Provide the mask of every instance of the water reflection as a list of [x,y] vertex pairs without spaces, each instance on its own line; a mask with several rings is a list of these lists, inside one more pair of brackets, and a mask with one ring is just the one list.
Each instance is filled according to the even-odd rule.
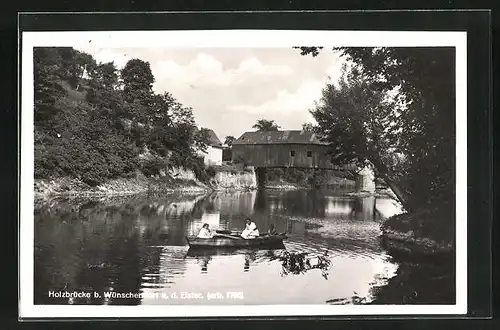
[[[35,216],[35,303],[52,304],[102,304],[107,303],[114,304],[113,300],[106,300],[103,295],[86,297],[69,297],[61,293],[70,292],[88,292],[121,291],[137,293],[141,290],[141,272],[146,258],[154,258],[155,254],[145,254],[141,242],[140,232],[138,228],[138,216],[129,207],[117,208],[113,206],[108,207],[94,206],[94,212],[88,212],[88,205],[76,212],[67,211],[74,205],[70,204],[55,210],[42,210]],[[140,303],[140,299],[131,298],[117,303],[136,305]],[[56,211],[58,216],[54,218],[52,211]]]
[[[276,259],[275,251],[285,251],[285,246],[283,245],[267,250],[262,250],[255,248],[213,248],[209,249],[191,248],[187,251],[185,257],[188,261],[194,258],[201,267],[202,274],[208,272],[208,266],[212,258],[222,258],[227,257],[242,256],[244,261],[243,266],[243,271],[247,273],[250,269],[252,263],[257,262],[270,261]],[[218,268],[214,271],[220,271]]]
[[[374,287],[384,288],[398,270],[398,266],[382,248],[377,239],[379,228],[377,213],[381,209],[374,197],[358,198],[325,191],[262,191],[218,193],[207,196],[130,197],[99,201],[66,200],[37,207],[35,214],[35,304],[115,304],[126,305],[149,304],[238,304],[323,303],[355,296],[353,292],[368,302],[381,295]],[[203,223],[208,223],[212,229],[242,230],[246,216],[251,217],[261,231],[266,231],[270,224],[274,224],[278,232],[287,232],[289,237],[284,246],[273,250],[189,250],[184,237],[197,234]],[[325,280],[320,269],[313,269],[299,275],[292,273],[283,278],[283,252],[294,254],[306,253],[312,257],[327,254],[332,265]],[[245,301],[225,300],[209,301],[201,299],[174,300],[157,298],[177,292],[207,292],[243,292]],[[70,299],[48,294],[52,292],[98,292],[99,296]],[[127,299],[119,294],[128,294]]]

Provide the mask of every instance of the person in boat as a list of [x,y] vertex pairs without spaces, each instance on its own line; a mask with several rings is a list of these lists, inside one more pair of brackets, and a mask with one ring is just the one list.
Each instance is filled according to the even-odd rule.
[[252,239],[259,236],[259,232],[255,223],[249,218],[247,218],[246,221],[246,226],[242,233],[241,232],[241,237],[245,239]]
[[268,231],[267,235],[272,236],[278,235],[278,231],[277,233],[275,226],[272,224],[270,224]]
[[197,238],[213,238],[213,237],[215,233],[213,232],[209,229],[209,225],[206,223],[204,223],[197,236]]

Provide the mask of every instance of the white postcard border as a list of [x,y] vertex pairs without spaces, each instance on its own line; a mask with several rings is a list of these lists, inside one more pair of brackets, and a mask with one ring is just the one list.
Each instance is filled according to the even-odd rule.
[[[210,31],[100,31],[22,32],[21,76],[22,80],[21,142],[20,205],[20,240],[19,309],[21,318],[59,318],[126,317],[230,317],[272,316],[409,315],[421,314],[432,315],[467,314],[467,75],[467,37],[466,32],[392,31],[288,31],[266,30],[214,30]],[[268,305],[196,306],[192,305],[134,306],[38,305],[34,305],[34,161],[33,113],[34,97],[33,72],[33,47],[46,46],[68,46],[77,47],[90,44],[98,48],[137,47],[222,47],[226,48],[243,47],[268,47],[323,46],[327,48],[336,46],[365,47],[392,46],[408,47],[425,46],[449,46],[456,47],[456,255],[456,305],[361,305],[347,306],[325,305]]]

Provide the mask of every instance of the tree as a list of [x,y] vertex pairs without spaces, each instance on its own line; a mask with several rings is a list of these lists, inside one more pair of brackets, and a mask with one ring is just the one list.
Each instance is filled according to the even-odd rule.
[[67,95],[69,89],[77,89],[86,66],[93,67],[96,63],[90,55],[75,50],[69,47],[36,47],[34,50],[34,73],[35,107],[34,111],[35,123],[39,126],[47,126],[54,115],[60,110],[56,106],[56,102]]
[[231,147],[233,142],[237,139],[236,138],[232,136],[226,136],[225,141],[224,143],[229,147]]
[[127,62],[125,66],[121,71],[121,78],[123,85],[123,94],[125,102],[122,113],[124,118],[131,121],[130,130],[130,135],[136,144],[140,147],[144,147],[150,133],[152,126],[152,122],[154,114],[154,103],[155,99],[152,87],[154,79],[149,62],[146,62],[139,59],[132,59]]
[[108,63],[101,63],[85,68],[88,72],[89,79],[86,79],[84,88],[87,92],[86,97],[87,101],[94,106],[98,107],[102,110],[101,113],[113,119],[114,124],[118,127],[124,128],[120,125],[121,121],[125,114],[124,111],[125,106],[123,98],[123,93],[117,89],[119,82],[119,77],[118,70],[112,61]]
[[194,153],[201,152],[206,153],[209,143],[209,139],[210,135],[209,130],[205,128],[201,128],[200,130],[196,130],[195,135],[194,133],[193,139]]
[[151,70],[149,62],[146,62],[139,59],[132,59],[127,62],[125,66],[121,71],[121,78],[123,82],[125,95],[127,102],[133,102],[134,99],[147,100],[152,94],[152,86],[155,80]]
[[87,66],[91,68],[95,65],[95,61],[91,55],[81,52],[70,47],[58,47],[56,51],[58,54],[57,58],[59,63],[58,68],[58,73],[60,78],[71,86],[72,89],[78,90],[79,83]]
[[[401,106],[400,111],[396,118],[386,124],[385,129],[394,124],[398,129],[395,133],[395,149],[406,163],[404,175],[407,181],[408,199],[404,205],[411,209],[427,205],[453,206],[454,196],[455,120],[455,83],[454,75],[455,59],[454,49],[445,47],[419,48],[397,48],[393,47],[363,48],[342,47],[334,48],[352,64],[351,69],[356,71],[360,78],[372,81],[374,87],[383,92],[396,91],[396,99]],[[391,169],[387,163],[374,161],[378,171],[383,174],[391,176]],[[310,54],[316,56],[321,48],[317,47],[299,47],[303,55]]]
[[258,130],[256,131],[278,131],[280,127],[274,121],[274,120],[259,119],[256,124],[251,127]]
[[66,92],[62,86],[60,80],[59,75],[61,59],[56,48],[42,48],[36,47],[34,50],[34,97],[35,101],[34,108],[34,112],[35,128],[48,125],[48,123],[57,111],[55,104],[58,99],[66,95]]
[[[363,78],[355,71],[349,71],[344,67],[343,75],[338,83],[338,87],[332,84],[327,84],[315,109],[310,111],[318,124],[314,129],[322,139],[329,142],[333,157],[339,162],[348,163],[356,161],[361,168],[368,161],[376,165],[378,169],[386,165],[384,161],[390,153],[395,143],[394,133],[396,128],[391,126],[390,123],[397,113],[397,105],[386,98],[385,94],[374,86],[374,82]],[[386,180],[404,204],[408,199],[407,192],[396,184],[396,180],[385,171],[379,174]]]
[[314,131],[318,128],[311,123],[304,123],[302,126],[302,130],[305,131],[312,132],[316,132]]
[[100,63],[92,68],[86,68],[90,71],[89,75],[94,83],[98,84],[107,89],[114,89],[118,86],[119,80],[119,75],[116,67],[113,61],[106,63]]
[[149,116],[153,98],[153,93],[152,86],[154,82],[154,77],[151,70],[149,62],[146,62],[139,59],[132,59],[127,62],[125,66],[121,71],[121,78],[123,85],[123,90],[124,98],[128,106],[128,118],[143,124],[148,124]]
[[198,130],[196,124],[192,108],[184,106],[179,102],[169,93],[164,93],[162,97],[163,110],[157,113],[157,117],[162,118],[163,124],[156,129],[161,137],[161,144],[163,149],[172,151],[176,154],[174,158],[178,165],[189,167],[190,160],[194,159],[199,152],[206,152],[208,145],[208,131],[205,129]]
[[[192,109],[184,106],[169,93],[155,94],[152,89],[154,78],[149,63],[136,59],[129,61],[120,73],[113,63],[97,63],[90,55],[71,48],[61,47],[34,48],[35,109],[34,126],[35,179],[46,179],[66,176],[80,179],[85,183],[95,186],[109,179],[128,176],[138,170],[151,174],[157,173],[167,165],[180,166],[193,170],[199,179],[206,175],[202,160],[197,153],[207,149],[208,137],[206,131],[197,131]],[[152,156],[145,160],[138,156],[147,149]]]

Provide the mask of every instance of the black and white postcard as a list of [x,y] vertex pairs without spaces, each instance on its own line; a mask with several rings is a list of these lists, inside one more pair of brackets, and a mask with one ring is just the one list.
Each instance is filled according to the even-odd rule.
[[22,32],[20,280],[20,316],[24,318],[302,316],[461,314],[467,313],[467,123],[466,110],[467,34],[463,32],[216,30],[184,31],[84,31]]

